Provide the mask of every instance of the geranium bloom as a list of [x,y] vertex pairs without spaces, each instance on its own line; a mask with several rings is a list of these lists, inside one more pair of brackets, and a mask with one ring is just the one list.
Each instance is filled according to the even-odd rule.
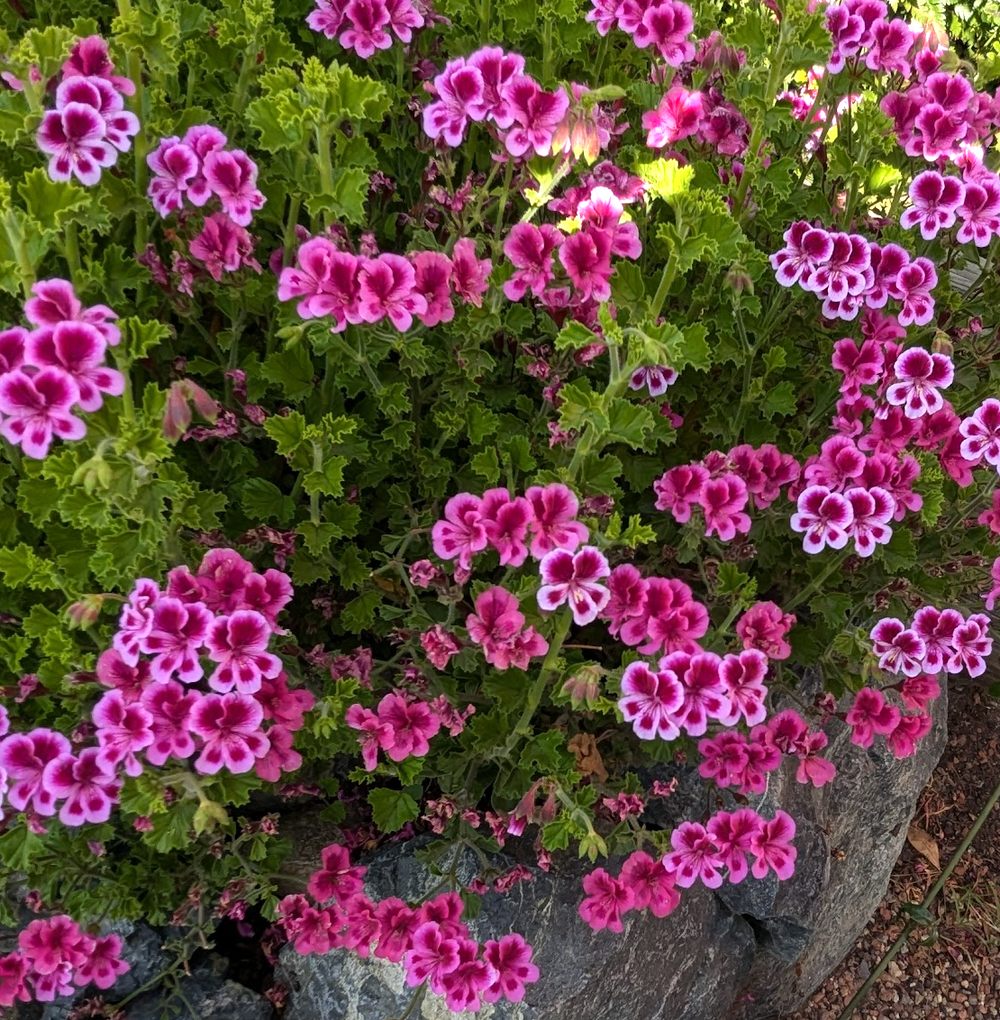
[[924,606],[915,613],[912,629],[925,644],[925,652],[923,662],[923,673],[938,674],[944,670],[946,661],[955,651],[953,639],[956,628],[965,622],[962,614],[953,609],[939,610],[932,606]]
[[59,821],[68,826],[79,826],[85,822],[96,823],[105,822],[109,819],[112,807],[117,801],[122,784],[112,771],[106,769],[100,764],[101,752],[96,748],[83,748],[78,757],[68,753],[62,754],[47,764],[43,774],[43,784],[56,798],[64,801],[59,812]]
[[[72,284],[66,280],[55,278],[38,281],[32,285],[32,297],[25,302],[24,313],[29,322],[38,327],[53,327],[67,320],[85,322],[98,330],[110,346],[117,345],[121,338],[120,330],[110,321],[119,317],[109,306],[100,304],[84,308],[76,295]],[[9,365],[7,371],[17,366]]]
[[43,780],[44,770],[50,762],[70,752],[70,742],[65,736],[53,730],[37,728],[27,733],[13,733],[0,742],[0,767],[5,771],[10,784],[6,800],[18,811],[26,810],[30,802],[32,809],[42,816],[52,816],[55,812],[55,794]]
[[459,945],[458,940],[446,936],[436,922],[424,922],[417,927],[413,934],[409,949],[404,953],[403,960],[407,985],[414,987],[420,985],[429,980],[431,989],[442,994],[441,977],[457,968],[459,964]]
[[720,811],[711,817],[706,827],[717,849],[719,862],[728,868],[728,880],[736,885],[745,879],[749,871],[747,855],[750,851],[754,835],[759,831],[763,819],[753,810],[744,808],[733,812]]
[[966,182],[963,202],[957,207],[957,212],[962,222],[955,236],[960,243],[974,242],[977,247],[986,247],[995,235],[1000,234],[1000,186],[988,178]]
[[379,925],[378,943],[374,955],[379,958],[395,963],[400,961],[409,947],[414,933],[421,923],[420,915],[400,899],[393,897],[389,897],[378,903],[375,912]]
[[958,215],[957,211],[965,196],[964,184],[957,177],[943,176],[936,171],[929,170],[916,175],[909,187],[909,194],[912,205],[901,215],[900,224],[906,230],[919,225],[922,237],[926,240],[932,240],[940,230],[949,228],[955,223]]
[[903,406],[907,418],[918,418],[935,413],[943,407],[943,400],[937,388],[949,386],[954,379],[954,370],[950,357],[940,353],[930,353],[920,348],[909,348],[898,357],[893,368],[894,375],[899,381],[890,385],[886,391],[886,398],[891,405]]
[[157,148],[146,156],[147,164],[154,174],[146,191],[156,212],[164,218],[183,206],[185,194],[192,179],[198,174],[200,165],[196,153],[177,136],[163,137]]
[[575,494],[562,483],[551,483],[543,487],[533,486],[526,491],[525,497],[532,506],[534,515],[531,525],[532,538],[530,548],[531,556],[539,560],[554,549],[564,549],[571,552],[588,539],[589,531],[584,525],[574,519],[579,511],[579,502]]
[[833,238],[829,232],[820,228],[816,228],[804,221],[796,221],[782,234],[786,244],[784,248],[769,256],[778,284],[789,287],[810,277],[816,268],[829,260],[833,252]]
[[135,702],[128,704],[118,690],[110,690],[104,694],[93,710],[92,719],[97,729],[96,735],[100,746],[98,765],[107,772],[113,772],[118,763],[124,763],[126,774],[133,777],[141,774],[142,766],[135,756],[136,752],[147,747],[153,742],[154,736],[152,729],[153,718],[141,704]]
[[19,934],[17,941],[19,950],[30,963],[32,971],[38,975],[50,975],[66,964],[72,969],[83,966],[87,960],[90,940],[80,929],[79,925],[65,914],[43,919],[32,920]]
[[647,132],[646,145],[651,148],[662,148],[696,133],[701,125],[704,112],[704,95],[699,91],[690,91],[680,86],[673,86],[663,97],[655,110],[644,112],[642,119],[642,126]]
[[706,779],[713,779],[720,788],[726,788],[735,784],[742,784],[749,761],[748,741],[740,731],[728,730],[721,733],[714,739],[707,738],[698,741],[698,752],[704,759],[698,766],[699,774]]
[[899,694],[906,708],[925,713],[929,704],[940,696],[941,690],[939,682],[935,676],[925,675],[919,675],[915,677],[909,677],[904,680],[899,690]]
[[480,121],[485,118],[487,109],[483,76],[478,68],[468,63],[462,57],[447,63],[443,71],[435,77],[433,84],[438,99],[425,107],[422,114],[424,131],[431,139],[443,138],[446,144],[453,147],[461,144],[469,120]]
[[924,642],[913,630],[907,629],[901,621],[895,618],[882,618],[870,632],[874,652],[879,658],[879,667],[893,673],[903,672],[905,676],[916,676],[921,672],[926,650]]
[[142,705],[151,718],[152,739],[146,751],[146,757],[150,764],[161,767],[170,757],[180,760],[186,760],[195,752],[196,746],[189,728],[189,722],[196,703],[203,697],[199,692],[187,689],[177,682],[170,680],[152,684],[143,691],[141,698]]
[[451,286],[456,295],[465,302],[481,308],[483,295],[488,291],[489,285],[487,281],[492,269],[492,261],[488,259],[477,259],[475,241],[469,238],[461,238],[456,242],[451,255]]
[[358,704],[349,707],[344,718],[348,726],[361,732],[359,739],[364,766],[367,771],[373,771],[377,766],[377,753],[383,745],[388,745],[393,740],[393,731],[391,725],[380,720],[376,714]]
[[896,505],[894,499],[885,489],[876,486],[869,489],[857,487],[846,490],[843,496],[851,505],[853,519],[848,531],[854,541],[855,549],[859,556],[866,557],[873,555],[877,544],[886,544],[891,538],[892,530],[888,522],[892,520]]
[[80,39],[75,43],[61,69],[64,79],[76,76],[104,78],[116,89],[125,95],[134,95],[136,85],[127,77],[114,74],[114,65],[108,55],[108,43],[99,35],[91,35]]
[[527,540],[528,530],[534,515],[532,504],[524,497],[511,498],[507,488],[498,488],[485,491],[482,497],[480,508],[489,544],[500,553],[500,565],[518,567],[524,563],[528,554]]
[[458,566],[466,570],[470,569],[473,555],[485,549],[489,541],[480,498],[468,493],[459,493],[449,499],[445,506],[445,519],[437,521],[432,528],[432,542],[435,554],[444,559],[457,559]]
[[893,296],[902,302],[902,307],[897,318],[901,326],[917,325],[922,326],[930,322],[933,317],[935,305],[931,292],[938,282],[937,274],[933,264],[927,258],[919,257],[901,270],[891,291]]
[[198,172],[188,185],[186,197],[195,206],[200,208],[209,201],[213,193],[203,171],[203,164],[211,152],[222,149],[227,143],[227,137],[213,125],[203,124],[190,127],[182,138],[182,142],[193,150],[198,159]]
[[409,0],[385,0],[386,8],[389,14],[390,22],[390,27],[395,35],[404,43],[410,43],[412,39],[412,29],[422,27],[425,23],[424,17]]
[[635,733],[639,738],[648,740],[657,737],[664,740],[675,740],[680,732],[675,716],[684,701],[684,690],[676,674],[670,669],[653,670],[645,662],[633,662],[626,667],[621,680],[622,697],[618,700],[618,706],[626,722],[631,722]]
[[706,537],[716,533],[721,541],[731,541],[738,533],[745,534],[750,531],[751,523],[750,518],[743,510],[749,499],[746,483],[737,474],[726,474],[721,477],[708,480],[702,487],[699,499],[705,513]]
[[48,173],[53,181],[68,181],[75,175],[82,185],[93,186],[100,180],[101,169],[113,165],[118,157],[114,146],[108,142],[106,124],[99,111],[87,103],[68,102],[61,109],[46,111],[38,128],[37,141],[40,150],[49,156]]
[[498,1001],[502,995],[509,1002],[521,1002],[525,996],[525,984],[536,982],[540,976],[538,968],[532,961],[532,949],[520,934],[513,933],[496,940],[488,940],[483,947],[483,959],[492,967],[494,974],[493,982],[482,992],[482,1001],[489,1003]]
[[822,485],[813,485],[802,492],[798,499],[797,512],[792,515],[790,525],[793,531],[804,534],[803,545],[806,552],[819,553],[826,545],[833,549],[842,549],[848,542],[850,528],[853,522],[853,511],[850,502],[843,496]]
[[138,133],[140,125],[137,116],[125,110],[122,96],[108,80],[98,77],[89,78],[76,76],[62,80],[56,91],[56,110],[62,111],[71,103],[87,104],[98,111],[104,123],[106,141],[123,153],[131,147],[132,136]]
[[80,439],[86,434],[86,427],[83,421],[71,413],[71,408],[79,399],[78,388],[72,376],[60,367],[45,367],[32,376],[20,369],[7,373],[0,377],[0,434],[13,445],[20,445],[25,455],[34,459],[42,459],[47,455],[53,438],[57,437],[69,440]]
[[889,734],[898,724],[900,713],[896,707],[887,703],[881,691],[873,688],[864,688],[857,692],[845,718],[846,723],[852,728],[851,742],[865,748],[871,747],[876,734]]
[[659,669],[672,672],[680,681],[684,696],[682,704],[675,714],[678,723],[689,736],[700,736],[706,733],[708,719],[720,719],[732,713],[727,692],[720,675],[721,658],[714,653],[702,652],[691,654],[684,652],[674,652],[663,657],[659,663]]
[[[982,460],[995,467],[1000,474],[1000,400],[989,398],[983,402],[972,415],[962,420],[958,430],[963,439],[960,448],[961,456],[970,463],[977,464]],[[4,407],[0,403],[0,411]]]
[[563,240],[563,235],[557,228],[549,224],[536,225],[529,223],[518,223],[513,226],[504,242],[503,251],[515,268],[515,273],[503,285],[504,294],[510,301],[520,301],[529,289],[533,295],[540,296],[545,288],[553,279],[553,263],[552,254]]
[[117,935],[113,933],[91,939],[89,949],[84,960],[76,969],[74,981],[80,988],[92,983],[102,990],[110,989],[120,976],[131,969],[129,962],[121,958],[122,948],[122,939]]
[[129,666],[135,666],[139,659],[141,641],[146,637],[152,628],[154,607],[161,594],[157,583],[147,578],[140,578],[136,582],[127,602],[124,606],[119,618],[118,628],[113,640],[113,646],[121,656],[122,661]]
[[553,92],[545,92],[534,79],[525,75],[516,75],[504,87],[503,94],[513,121],[504,138],[504,143],[509,153],[515,157],[522,156],[532,150],[539,156],[548,156],[552,149],[552,139],[569,106],[569,97],[562,87]]
[[424,632],[420,636],[421,644],[431,663],[439,670],[445,669],[450,658],[461,650],[461,645],[454,635],[445,630],[439,623],[429,630]]
[[586,546],[573,553],[563,549],[556,549],[544,556],[540,564],[540,573],[543,583],[537,594],[538,605],[544,610],[551,611],[568,602],[576,624],[582,626],[593,621],[608,603],[610,592],[597,582],[610,575],[610,567],[605,557],[595,547]]
[[693,505],[700,503],[702,491],[710,476],[706,468],[698,464],[679,465],[670,469],[652,485],[657,497],[655,507],[660,510],[669,510],[678,523],[685,523],[690,519]]
[[27,977],[29,969],[29,962],[18,953],[14,952],[0,958],[0,1006],[9,1007],[15,1004],[15,1000],[30,1002],[32,997],[27,986]]
[[680,0],[663,0],[646,7],[642,15],[641,20],[632,35],[636,46],[643,48],[653,45],[667,64],[676,68],[691,60],[695,54],[695,46],[687,38],[694,29],[692,10]]
[[619,933],[623,931],[622,915],[634,907],[634,894],[631,888],[618,879],[612,877],[604,868],[598,868],[583,877],[583,888],[587,895],[582,901],[578,909],[582,919],[595,931],[605,929]]
[[603,612],[603,617],[610,620],[609,633],[616,637],[626,620],[641,615],[645,607],[647,584],[635,567],[628,563],[620,565],[612,570],[608,578],[607,586],[610,593],[610,598]]
[[673,384],[678,377],[678,373],[671,368],[664,366],[650,366],[637,369],[632,373],[629,382],[629,388],[636,391],[640,390],[645,386],[651,396],[660,396],[664,394],[669,386]]
[[823,442],[819,456],[809,458],[804,469],[805,478],[808,484],[814,486],[824,486],[835,492],[840,492],[846,487],[855,483],[864,471],[866,460],[864,455],[849,437],[834,435]]
[[785,638],[796,621],[795,614],[785,614],[774,602],[760,602],[753,605],[743,614],[737,623],[735,630],[745,649],[758,649],[770,658],[778,660],[789,658],[792,649]]
[[962,624],[956,628],[952,635],[953,654],[948,658],[945,664],[946,671],[953,674],[966,670],[971,677],[981,676],[986,671],[986,657],[991,653],[993,641],[987,634],[990,623],[989,617],[983,614],[973,614]]
[[253,212],[260,209],[266,200],[256,186],[258,167],[243,150],[228,150],[214,149],[206,155],[202,164],[202,172],[210,189],[220,200],[223,210],[233,222],[242,227],[248,226],[252,220]]
[[750,838],[750,851],[755,857],[751,870],[754,878],[763,879],[772,869],[780,880],[787,880],[793,873],[797,850],[789,844],[795,836],[796,828],[794,821],[786,812],[779,810],[771,821],[762,820],[758,829]]
[[41,327],[29,336],[25,353],[27,362],[40,368],[51,367],[62,369],[71,377],[78,390],[78,403],[82,410],[89,412],[97,411],[103,403],[102,392],[119,397],[125,390],[125,378],[119,371],[103,366],[107,342],[95,326],[79,321],[65,321],[51,328]]
[[191,731],[203,740],[202,752],[194,763],[195,769],[202,774],[215,775],[225,766],[233,774],[246,773],[253,768],[255,758],[263,757],[269,749],[268,739],[261,731],[264,710],[251,696],[235,693],[209,694],[201,698],[193,708],[189,724]]
[[184,604],[177,599],[165,596],[159,599],[153,608],[153,617],[150,630],[140,643],[141,651],[152,656],[151,667],[153,678],[162,683],[176,674],[184,683],[194,683],[203,676],[204,671],[199,661],[199,650],[203,645],[213,618],[211,612],[201,603]]
[[454,309],[450,297],[451,262],[443,253],[435,251],[419,251],[410,256],[414,271],[414,289],[425,299],[426,309],[418,314],[418,318],[425,326],[432,327],[444,322],[450,322],[454,317]]
[[930,732],[932,725],[932,720],[930,716],[925,714],[905,715],[899,717],[896,727],[886,736],[886,742],[895,757],[899,759],[909,757],[916,753],[917,743]]
[[379,703],[377,711],[379,722],[391,728],[391,739],[383,741],[382,746],[392,761],[399,762],[410,756],[422,757],[429,752],[429,740],[435,736],[440,728],[440,720],[424,702],[410,699],[402,693],[392,692],[384,696]]
[[695,822],[683,822],[671,831],[671,851],[666,854],[662,865],[674,873],[676,885],[688,889],[699,879],[709,888],[718,888],[723,883],[720,868],[724,865],[719,857],[712,838],[704,826]]
[[767,713],[764,703],[768,692],[763,683],[768,670],[767,659],[762,651],[751,648],[743,651],[736,655],[730,654],[723,657],[719,667],[719,675],[727,694],[730,709],[720,716],[719,721],[724,725],[733,726],[742,716],[750,727],[763,722]]
[[633,909],[649,909],[653,915],[660,918],[668,916],[680,903],[680,895],[676,888],[675,877],[673,873],[664,867],[662,859],[655,859],[643,851],[635,851],[627,858],[622,867],[620,878],[621,883],[633,893]]
[[582,300],[592,299],[599,302],[610,299],[611,255],[611,238],[605,231],[584,229],[565,238],[559,248],[559,260]]
[[345,905],[352,896],[362,891],[362,881],[367,869],[362,866],[351,866],[349,851],[344,847],[337,844],[330,844],[321,851],[322,868],[311,874],[308,885],[308,893],[322,905],[335,899],[341,906]]
[[413,316],[427,312],[427,300],[416,290],[414,269],[408,260],[401,256],[385,253],[374,259],[362,259],[359,273],[359,300],[358,312],[362,321],[374,324],[387,316],[399,331],[404,332],[411,327]]
[[841,387],[842,394],[848,399],[855,400],[861,396],[861,387],[875,385],[881,377],[884,365],[882,347],[871,341],[863,342],[860,349],[852,338],[843,338],[835,343],[832,361],[833,368],[842,373],[844,377]]
[[360,323],[358,273],[361,262],[357,256],[337,249],[328,238],[318,237],[305,241],[296,252],[296,265],[283,268],[279,275],[278,300],[286,301],[296,297],[302,297],[296,309],[303,319],[329,315],[335,320],[331,332],[342,332],[349,323]]
[[476,1010],[480,1004],[480,995],[493,985],[496,978],[496,972],[488,961],[479,957],[479,944],[471,939],[459,939],[459,964],[456,969],[442,976],[441,983],[448,1009],[454,1012],[460,1012],[464,1010]]
[[907,78],[911,75],[911,65],[909,57],[914,45],[914,35],[907,23],[900,19],[887,20],[882,17],[875,20],[870,29],[871,40],[865,59],[866,66],[871,70],[886,73],[896,72]]
[[649,578],[646,584],[646,599],[642,612],[625,621],[620,632],[622,641],[629,645],[638,645],[641,654],[651,654],[662,649],[666,653],[677,651],[694,652],[698,650],[697,640],[706,633],[709,621],[706,608],[694,600],[690,588],[678,579]]
[[279,658],[266,650],[271,636],[271,630],[265,618],[258,612],[247,610],[238,610],[227,616],[216,617],[209,626],[203,642],[210,660],[219,664],[208,679],[209,686],[222,694],[235,689],[241,694],[251,694],[260,689],[262,676],[272,680],[281,672],[282,664]]
[[359,56],[367,60],[378,50],[391,48],[392,40],[386,29],[390,23],[390,16],[386,0],[351,0],[344,8],[344,20],[339,40],[340,44],[346,49],[354,49]]

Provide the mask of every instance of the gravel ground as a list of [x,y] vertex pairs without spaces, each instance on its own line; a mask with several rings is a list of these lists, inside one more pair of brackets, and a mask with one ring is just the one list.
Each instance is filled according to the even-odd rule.
[[[937,922],[934,928],[917,930],[854,1014],[854,1020],[989,1020],[1000,1017],[1000,806],[996,807],[931,908]],[[847,957],[801,1012],[784,1020],[835,1020],[904,927],[900,904],[920,902],[963,839],[1000,778],[1000,704],[973,687],[952,687],[949,714],[949,744],[919,803],[908,842],[894,871],[886,897]],[[932,861],[937,850],[939,866]]]

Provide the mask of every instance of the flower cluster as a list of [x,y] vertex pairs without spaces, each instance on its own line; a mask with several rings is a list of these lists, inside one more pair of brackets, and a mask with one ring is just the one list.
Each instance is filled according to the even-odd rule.
[[785,246],[769,258],[779,284],[789,287],[796,285],[822,299],[822,313],[826,318],[853,320],[863,308],[882,309],[891,298],[901,303],[898,319],[901,326],[925,325],[933,319],[935,303],[931,292],[939,281],[933,262],[923,256],[912,258],[900,245],[888,244],[883,247],[859,235],[827,230],[798,220],[784,234]]
[[915,177],[909,187],[910,207],[903,212],[900,219],[901,226],[908,229],[919,226],[923,239],[932,240],[941,230],[951,228],[959,219],[961,223],[956,233],[956,239],[961,243],[973,243],[978,247],[986,247],[995,236],[1000,236],[1000,177],[975,161],[967,161],[963,168],[963,179],[952,176],[945,176],[935,170],[924,171]]
[[570,106],[570,98],[562,87],[550,93],[545,91],[534,78],[524,73],[525,62],[523,56],[495,47],[485,47],[467,56],[451,60],[426,88],[436,98],[422,110],[423,128],[428,137],[452,147],[460,146],[470,122],[488,122],[496,128],[508,154],[514,158],[533,154],[546,157],[552,152],[554,136]]
[[928,705],[940,695],[940,686],[935,676],[922,674],[904,678],[898,689],[905,708],[916,710],[908,714],[888,702],[880,689],[866,687],[857,692],[844,718],[851,731],[851,742],[863,748],[871,747],[876,735],[881,735],[896,758],[908,757],[916,752],[917,743],[930,732],[932,721]]
[[425,25],[424,15],[408,0],[316,0],[316,9],[307,16],[306,21],[309,27],[331,39],[339,37],[340,45],[347,49],[353,49],[358,56],[368,60],[376,51],[389,49],[392,45],[391,31],[402,43],[412,42],[412,31]]
[[490,259],[477,259],[474,241],[464,238],[457,241],[450,256],[438,251],[416,251],[406,256],[384,253],[372,258],[342,250],[329,238],[318,236],[305,241],[296,252],[296,266],[281,269],[277,296],[283,301],[298,299],[297,311],[302,318],[330,317],[333,321],[330,332],[341,333],[351,324],[373,324],[387,319],[401,333],[411,328],[414,317],[429,328],[454,318],[453,294],[467,304],[480,308],[492,267]]
[[119,976],[130,970],[130,964],[121,958],[122,942],[118,935],[92,936],[81,930],[80,926],[67,915],[56,915],[51,917],[32,921],[18,934],[18,950],[0,958],[0,1006],[11,1007],[17,1001],[53,1002],[57,997],[72,995],[78,990],[92,984],[102,990],[110,988]]
[[58,278],[35,282],[31,297],[25,302],[24,313],[33,330],[15,326],[0,332],[0,434],[31,458],[44,459],[54,438],[77,440],[86,434],[86,423],[73,411],[95,412],[103,405],[103,395],[118,396],[124,392],[125,376],[104,364],[108,344],[118,344],[121,334],[113,320],[119,316],[104,304],[83,308],[70,282]]
[[973,677],[981,676],[986,671],[986,658],[992,650],[993,639],[988,634],[990,618],[978,612],[965,617],[956,609],[940,610],[932,606],[926,606],[917,611],[909,628],[898,618],[890,617],[879,619],[870,634],[879,667],[888,672],[913,678],[923,674],[935,676],[941,673],[954,674],[966,672]]
[[760,510],[768,507],[780,496],[781,488],[793,484],[799,477],[800,467],[791,455],[781,453],[773,444],[766,444],[758,448],[743,443],[725,454],[713,450],[699,463],[679,465],[670,469],[653,484],[657,509],[669,511],[677,522],[683,524],[690,521],[695,506],[703,510],[706,538],[716,534],[721,541],[731,541],[738,534],[748,534],[752,521],[746,511],[748,504]]
[[872,71],[909,77],[915,50],[919,47],[917,36],[902,19],[888,19],[888,7],[880,0],[844,0],[844,2],[826,7],[825,24],[831,36],[833,49],[826,69],[836,75],[850,64],[854,70],[862,64]]
[[97,35],[78,40],[63,66],[61,81],[55,91],[55,109],[44,112],[36,137],[39,149],[49,157],[48,173],[53,181],[70,181],[74,176],[85,186],[97,185],[103,170],[116,164],[119,153],[130,150],[132,137],[138,133],[140,125],[137,116],[125,109],[123,96],[134,94],[134,83],[114,74],[106,42]]
[[957,430],[961,440],[959,450],[961,458],[972,465],[977,466],[984,462],[993,467],[1000,473],[1000,400],[988,397],[972,414],[961,420]]
[[[674,85],[666,92],[655,110],[644,112],[641,125],[647,132],[646,143],[649,148],[660,149],[685,139],[714,148],[720,154],[738,158],[744,154],[748,144],[750,131],[749,124],[736,107],[724,98],[718,89],[712,88],[705,91],[689,90],[680,85]],[[672,151],[670,156],[681,159],[680,154]]]
[[394,762],[399,762],[410,756],[422,757],[428,753],[430,740],[441,728],[442,720],[432,705],[416,699],[407,692],[401,690],[388,693],[379,701],[376,713],[358,704],[351,705],[346,714],[347,725],[361,733],[359,738],[365,770],[372,771],[377,767],[377,756],[380,749]]
[[658,918],[667,917],[681,901],[674,872],[665,866],[664,858],[655,859],[640,849],[632,853],[624,862],[618,879],[612,876],[603,868],[597,868],[583,878],[583,888],[586,895],[579,907],[579,915],[594,930],[606,929],[619,933],[623,931],[622,916],[630,911],[647,909]]
[[602,37],[615,27],[631,36],[636,46],[640,48],[654,47],[662,60],[669,66],[677,68],[695,57],[695,47],[689,38],[695,26],[691,8],[680,0],[592,0],[593,8],[586,14],[586,20],[593,23]]
[[315,905],[304,895],[288,895],[278,904],[278,923],[299,954],[322,953],[341,947],[404,966],[407,984],[413,988],[427,982],[431,991],[442,996],[451,1011],[478,1010],[482,1003],[494,1003],[502,999],[516,1003],[524,998],[525,986],[538,980],[539,970],[532,962],[532,949],[518,933],[481,944],[470,938],[468,929],[461,919],[464,904],[457,892],[440,893],[414,908],[394,896],[375,903],[363,892],[364,867],[350,865],[348,850],[334,843],[322,851],[322,868],[311,876],[307,890]]

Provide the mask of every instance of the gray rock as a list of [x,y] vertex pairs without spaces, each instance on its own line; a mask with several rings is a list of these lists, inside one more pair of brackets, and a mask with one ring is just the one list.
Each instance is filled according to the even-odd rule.
[[[561,860],[548,874],[533,868],[533,881],[520,883],[508,895],[486,894],[479,916],[469,924],[473,937],[483,940],[517,930],[533,945],[542,979],[529,987],[522,1003],[485,1005],[477,1015],[482,1020],[619,1020],[623,1016],[652,1020],[767,1020],[796,1010],[845,955],[884,895],[918,797],[943,750],[946,737],[946,697],[934,706],[934,727],[913,758],[897,762],[881,742],[869,752],[850,744],[848,727],[833,721],[827,753],[839,769],[836,781],[819,790],[795,782],[795,761],[771,775],[768,790],[751,804],[768,818],[780,807],[796,819],[797,870],[788,882],[748,879],[712,892],[699,886],[684,893],[679,909],[662,921],[645,912],[627,915],[625,933],[593,932],[577,915],[586,863]],[[404,1014],[412,996],[399,965],[336,950],[327,956],[299,956],[287,947],[281,955],[275,979],[291,989],[284,1020],[384,1020]],[[437,882],[414,856],[412,843],[386,847],[367,861],[366,892],[375,899],[393,895],[412,902],[428,894]],[[682,801],[698,803],[690,771],[678,773],[680,796],[663,802],[661,824],[672,824]],[[411,1016],[434,1020],[467,1016],[448,1013],[441,998],[429,993]],[[457,870],[463,880],[475,874],[476,862],[470,851]],[[606,868],[616,874],[621,861],[611,860]]]

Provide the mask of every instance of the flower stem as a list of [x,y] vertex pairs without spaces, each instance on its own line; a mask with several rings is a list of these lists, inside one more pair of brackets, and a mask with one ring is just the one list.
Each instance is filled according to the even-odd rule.
[[667,296],[676,276],[678,265],[678,259],[672,250],[663,269],[660,281],[654,296],[650,309],[652,322],[655,324],[659,317]]
[[796,606],[804,602],[819,589],[823,582],[842,566],[849,553],[845,552],[834,558],[830,564],[804,589],[790,600],[783,603],[783,609],[786,613]]
[[71,280],[77,284],[81,270],[77,226],[76,221],[71,221],[66,224],[64,232],[64,253],[69,269]]
[[18,272],[23,293],[26,300],[31,296],[31,288],[35,281],[34,268],[30,258],[22,225],[12,208],[8,208],[3,217],[3,226],[16,257]]
[[498,206],[494,235],[495,235],[495,241],[499,243],[513,175],[514,161],[512,156],[508,155],[505,168],[503,185]]
[[413,1013],[423,998],[426,988],[426,982],[418,986],[405,1010],[397,1020],[407,1020]]

